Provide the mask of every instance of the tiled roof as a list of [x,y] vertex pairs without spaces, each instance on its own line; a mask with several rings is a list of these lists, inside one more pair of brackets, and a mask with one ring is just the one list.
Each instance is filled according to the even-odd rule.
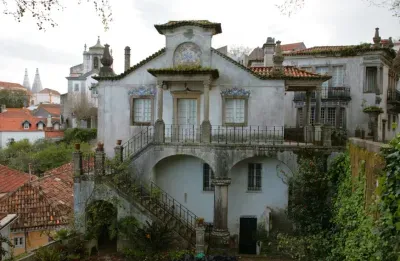
[[[7,109],[7,111],[6,112],[0,113],[0,131],[21,131],[25,132],[36,131],[40,131],[38,128],[37,124],[38,122],[43,120],[43,118],[35,117],[34,117],[28,109]],[[27,120],[30,124],[30,128],[28,129],[24,129],[23,124]]]
[[20,187],[31,179],[32,180],[36,180],[37,178],[36,176],[27,174],[28,173],[21,172],[19,171],[0,164],[0,194],[8,193],[15,190]]
[[295,50],[304,49],[306,48],[303,42],[299,42],[297,43],[285,44],[281,45],[281,48],[282,52],[294,51]]
[[201,74],[206,74],[211,75],[215,79],[219,77],[219,73],[217,69],[208,68],[200,67],[181,67],[183,68],[178,67],[176,68],[166,68],[148,69],[148,72],[154,76],[157,77],[157,75],[169,75],[180,74],[184,75]]
[[[328,75],[322,75],[306,71],[293,66],[284,66],[284,72],[282,76],[286,79],[298,79],[317,80],[321,80],[325,79],[328,80],[332,77]],[[268,77],[274,78],[273,71],[273,67],[252,67],[251,70],[256,73],[263,76]]]
[[[248,58],[249,58],[249,61],[260,61],[260,62],[264,60],[264,50],[260,47],[256,47],[250,54]],[[297,43],[293,43],[281,45],[281,48],[282,52],[287,52],[295,50],[304,49],[306,48],[303,42],[299,42]]]
[[71,162],[45,173],[44,177],[32,182],[24,184],[12,193],[0,200],[0,213],[16,213],[19,217],[17,221],[12,225],[12,229],[42,229],[51,226],[64,225],[68,224],[73,208],[73,168]]
[[61,112],[61,105],[59,104],[40,104],[37,109],[38,109],[42,108],[48,112],[53,116],[60,116]]
[[91,77],[94,79],[99,81],[104,80],[110,80],[112,81],[121,79],[132,72],[138,69],[147,63],[159,56],[165,53],[166,49],[164,48],[163,48],[158,51],[145,59],[141,61],[124,72],[118,75],[110,77],[103,77],[97,76]]
[[234,64],[240,68],[247,71],[252,74],[256,77],[263,80],[279,79],[288,80],[296,79],[311,80],[321,80],[325,79],[327,80],[331,78],[331,76],[321,75],[313,73],[308,72],[292,66],[285,66],[284,69],[283,74],[272,74],[273,67],[258,67],[248,68],[232,59],[226,55],[223,54],[212,48],[212,51],[219,55],[230,62]]
[[22,84],[9,82],[4,82],[0,81],[0,87],[14,89],[12,88],[16,88],[20,89],[19,88],[27,90],[21,85]]
[[42,90],[38,93],[51,93],[53,95],[59,95],[61,94],[57,91],[52,89],[46,88]]
[[345,57],[355,56],[369,52],[378,51],[383,51],[385,52],[394,58],[396,56],[396,52],[392,49],[388,48],[375,48],[369,44],[363,44],[359,45],[337,46],[317,46],[301,50],[291,52],[283,54],[286,56],[292,56],[315,55],[339,56]]
[[208,21],[209,20],[182,20],[180,21],[170,21],[164,24],[155,25],[155,27],[160,34],[163,34],[162,30],[168,29],[172,29],[184,26],[196,26],[204,28],[210,28],[215,29],[215,34],[223,33],[222,32],[221,24]]

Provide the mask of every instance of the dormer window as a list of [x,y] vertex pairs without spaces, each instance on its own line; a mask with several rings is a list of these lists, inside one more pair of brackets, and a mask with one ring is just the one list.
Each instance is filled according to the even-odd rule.
[[29,129],[31,124],[30,123],[30,122],[26,120],[27,121],[25,121],[22,123],[23,127],[25,130]]
[[39,122],[41,123],[38,123],[38,128],[39,130],[43,130],[43,123]]
[[53,122],[53,126],[54,130],[59,130],[60,128],[60,124],[58,122],[55,122],[54,124]]

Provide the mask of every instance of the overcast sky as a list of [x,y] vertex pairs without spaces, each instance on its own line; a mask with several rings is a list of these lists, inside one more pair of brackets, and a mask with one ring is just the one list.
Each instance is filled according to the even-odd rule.
[[39,70],[43,87],[57,90],[64,94],[67,90],[67,79],[70,67],[82,63],[83,44],[90,46],[95,44],[99,35],[102,44],[109,43],[113,52],[115,73],[121,73],[123,68],[123,55],[125,46],[131,46],[131,61],[132,65],[165,46],[165,38],[155,30],[154,25],[172,20],[181,20],[204,19],[221,23],[223,33],[215,36],[212,45],[216,48],[226,45],[242,45],[254,48],[263,44],[269,36],[282,41],[282,44],[303,41],[307,47],[319,45],[339,45],[358,44],[362,42],[372,42],[375,27],[380,27],[381,38],[400,37],[400,19],[392,17],[390,11],[369,5],[366,0],[307,0],[306,7],[291,17],[282,16],[275,5],[283,0],[167,0],[111,0],[114,21],[110,25],[110,31],[105,31],[91,4],[76,5],[77,0],[66,0],[67,7],[63,12],[55,13],[54,18],[60,26],[53,28],[48,28],[46,32],[39,31],[33,21],[27,18],[18,23],[11,17],[4,16],[0,11],[0,81],[23,83],[24,68],[28,69],[31,85],[37,67]]

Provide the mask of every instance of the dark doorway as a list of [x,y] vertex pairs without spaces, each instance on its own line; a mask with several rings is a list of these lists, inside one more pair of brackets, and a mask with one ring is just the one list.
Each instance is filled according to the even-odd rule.
[[241,217],[240,220],[239,244],[239,253],[244,254],[256,254],[256,246],[257,218],[255,217]]

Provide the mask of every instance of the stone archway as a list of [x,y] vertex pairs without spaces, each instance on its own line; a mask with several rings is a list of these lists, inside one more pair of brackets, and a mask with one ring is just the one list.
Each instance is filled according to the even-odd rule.
[[[94,200],[88,204],[85,210],[86,215],[86,234],[89,239],[94,242],[88,247],[92,248],[94,247],[96,251],[116,251],[117,247],[117,236],[118,208],[111,203],[105,200]],[[93,249],[88,250],[93,254]]]

